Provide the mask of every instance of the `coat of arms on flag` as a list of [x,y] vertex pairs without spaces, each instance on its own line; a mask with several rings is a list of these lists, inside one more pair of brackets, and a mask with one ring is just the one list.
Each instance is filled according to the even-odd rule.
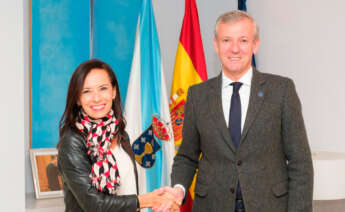
[[143,167],[146,168],[150,168],[154,165],[155,161],[155,154],[161,147],[158,143],[154,136],[151,124],[150,127],[143,132],[135,141],[132,145],[132,149],[135,154],[135,158],[138,163]]
[[[183,97],[185,97],[183,95],[187,92],[184,92],[182,88],[179,88],[176,93],[173,94],[170,99],[170,106],[169,104],[170,109],[172,125],[173,129],[174,137],[175,140],[181,140],[182,138],[182,130],[184,119],[184,109],[185,101]],[[180,147],[177,145],[175,150],[178,151],[178,147]]]
[[142,167],[147,168],[151,168],[154,164],[156,159],[155,154],[161,147],[157,141],[156,137],[161,140],[169,141],[171,137],[168,125],[168,123],[162,120],[159,115],[154,115],[152,119],[152,124],[136,139],[132,145],[132,149],[135,155],[136,160]]
[[152,125],[153,129],[153,131],[156,137],[161,140],[168,141],[171,139],[171,133],[169,129],[169,123],[163,121],[159,115],[153,115]]

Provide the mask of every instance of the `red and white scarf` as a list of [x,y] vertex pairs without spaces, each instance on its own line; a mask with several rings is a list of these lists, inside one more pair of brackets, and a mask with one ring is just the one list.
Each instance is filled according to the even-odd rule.
[[101,119],[93,119],[89,116],[82,110],[81,110],[78,117],[76,122],[76,126],[79,130],[87,135],[86,144],[87,149],[87,153],[91,159],[92,163],[92,167],[90,175],[89,175],[92,181],[92,185],[96,187],[100,191],[111,194],[115,194],[118,186],[120,185],[120,179],[119,172],[116,160],[110,149],[110,146],[117,131],[117,127],[118,121],[117,121],[113,111],[111,110],[107,116]]

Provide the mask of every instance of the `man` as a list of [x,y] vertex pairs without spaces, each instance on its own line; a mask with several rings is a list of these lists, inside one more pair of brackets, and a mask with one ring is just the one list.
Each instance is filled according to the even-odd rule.
[[165,188],[165,191],[173,192],[182,199],[190,185],[194,175],[198,169],[193,208],[194,212],[210,211],[249,212],[312,212],[313,172],[312,161],[301,110],[301,105],[292,80],[280,76],[262,73],[251,67],[252,57],[258,50],[260,40],[258,34],[258,28],[252,17],[241,11],[231,11],[220,16],[217,21],[215,29],[214,48],[220,59],[222,66],[222,73],[217,77],[189,88],[185,112],[183,131],[183,141],[175,158],[172,171],[172,181],[173,189]]
[[58,191],[62,189],[60,176],[57,165],[57,155],[51,155],[51,162],[47,165],[46,170],[47,177],[48,181],[48,189],[51,191]]

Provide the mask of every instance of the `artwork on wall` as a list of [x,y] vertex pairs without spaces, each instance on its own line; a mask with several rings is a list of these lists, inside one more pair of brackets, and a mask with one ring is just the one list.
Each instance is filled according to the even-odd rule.
[[61,197],[63,196],[62,185],[62,181],[61,176],[58,170],[57,163],[57,150],[54,148],[48,148],[44,149],[30,149],[30,158],[34,183],[35,193],[37,199],[46,198],[50,198]]
[[120,83],[122,101],[126,96],[127,86],[133,53],[135,36],[140,0],[129,1],[125,0],[113,1],[57,0],[31,0],[30,19],[31,36],[30,83],[31,91],[30,106],[31,114],[30,147],[34,149],[39,148],[51,148],[56,146],[59,138],[58,132],[59,122],[64,110],[68,83],[73,72],[79,64],[91,58],[99,58],[112,66]]
[[31,148],[50,148],[55,147],[58,141],[58,130],[59,120],[64,110],[67,90],[69,80],[74,70],[81,62],[89,59],[90,27],[90,1],[78,0],[73,1],[67,0],[31,0],[31,71],[30,75],[31,79]]

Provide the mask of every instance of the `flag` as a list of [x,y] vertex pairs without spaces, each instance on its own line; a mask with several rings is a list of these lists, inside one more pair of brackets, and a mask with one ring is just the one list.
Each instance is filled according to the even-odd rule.
[[[202,42],[200,31],[198,14],[195,0],[185,0],[185,12],[181,32],[176,55],[171,92],[169,109],[170,107],[170,110],[175,142],[175,147],[177,152],[182,140],[182,132],[184,113],[184,107],[187,95],[187,91],[190,86],[201,82],[207,80],[206,66]],[[181,212],[187,212],[192,211],[192,207],[194,196],[195,176],[193,182],[187,193],[187,198],[185,203],[181,208]]]
[[[172,132],[170,121],[170,117],[168,99],[162,63],[159,43],[151,0],[143,0],[138,20],[135,45],[129,82],[125,106],[125,116],[127,123],[126,129],[129,135],[131,143],[139,138],[145,138],[151,146],[145,145],[146,149],[154,148],[149,152],[155,154],[149,159],[155,164],[150,168],[144,168],[138,164],[139,189],[139,193],[145,193],[161,187],[170,185],[170,176],[174,153],[174,144],[172,135],[163,141],[158,137],[147,139],[149,135],[152,136],[151,128],[156,125],[153,123],[157,116],[163,121],[168,124],[166,130]],[[153,139],[157,141],[160,147],[152,143]],[[141,148],[138,146],[131,147],[135,149]],[[142,157],[139,155],[137,159]]]
[[247,11],[246,2],[246,0],[238,0],[238,10]]
[[[241,10],[247,12],[246,0],[238,0],[238,10]],[[255,57],[253,54],[252,59],[252,66],[255,67],[256,67]]]

